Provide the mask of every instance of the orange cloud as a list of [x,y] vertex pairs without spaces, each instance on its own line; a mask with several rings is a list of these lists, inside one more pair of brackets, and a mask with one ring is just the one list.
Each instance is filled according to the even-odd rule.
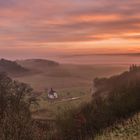
[[81,15],[77,17],[75,17],[75,21],[76,20],[80,22],[82,21],[86,22],[90,22],[95,21],[96,23],[96,21],[100,22],[111,21],[116,21],[122,18],[118,15],[115,15],[111,14],[109,15]]
[[61,52],[65,53],[71,52],[75,53],[82,52],[90,52],[92,49],[94,53],[102,50],[103,52],[107,51],[112,52],[117,50],[120,51],[128,51],[135,50],[139,51],[140,41],[140,2],[137,0],[129,0],[125,1],[119,0],[116,1],[112,0],[101,0],[95,1],[91,0],[81,1],[77,0],[73,1],[69,0],[61,0],[61,2],[57,0],[40,0],[38,3],[38,0],[26,0],[22,1],[14,0],[8,0],[6,1],[0,0],[0,50],[5,47],[10,47],[16,50],[19,48],[25,48],[33,51],[41,49],[45,51],[39,53],[46,53],[48,49],[51,53],[55,52],[55,54]]

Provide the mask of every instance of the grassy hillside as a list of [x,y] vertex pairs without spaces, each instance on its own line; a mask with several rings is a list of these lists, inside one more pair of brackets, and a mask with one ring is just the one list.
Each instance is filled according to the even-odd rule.
[[[140,114],[136,114],[136,115],[130,118],[122,123],[118,124],[120,125],[116,124],[113,126],[107,129],[101,134],[100,134],[97,136],[96,136],[95,140],[139,140],[140,138]],[[93,140],[91,137],[89,140]]]
[[36,69],[41,69],[41,70],[45,67],[50,67],[57,66],[60,64],[56,62],[51,60],[39,59],[27,59],[25,60],[17,60],[16,62],[21,65],[30,69],[33,69],[31,68]]
[[0,72],[5,72],[10,75],[13,76],[17,76],[22,75],[20,76],[27,74],[28,70],[28,69],[25,68],[18,64],[17,62],[4,59],[1,59],[0,62]]
[[57,124],[57,125],[59,129],[63,139],[66,140],[79,140],[87,138],[85,137],[93,136],[94,139],[98,134],[102,132],[106,129],[116,124],[117,123],[121,123],[121,125],[124,121],[140,111],[140,84],[139,86],[140,80],[140,67],[133,65],[130,69],[130,70],[123,73],[119,75],[113,76],[109,78],[96,78],[95,80],[95,84],[96,90],[93,96],[93,100],[89,103],[84,104],[80,107],[63,112],[59,117],[58,115]]

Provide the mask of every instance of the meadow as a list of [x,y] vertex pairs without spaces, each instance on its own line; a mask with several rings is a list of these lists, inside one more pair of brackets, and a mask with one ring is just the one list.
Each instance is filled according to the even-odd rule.
[[39,67],[30,65],[31,66],[25,66],[27,65],[21,63],[21,65],[25,67],[33,70],[33,74],[21,76],[22,77],[16,77],[17,80],[30,84],[35,90],[40,91],[44,90],[45,88],[49,88],[51,87],[57,89],[55,90],[64,89],[68,89],[82,87],[91,87],[92,82],[95,77],[101,77],[105,76],[107,77],[121,72],[127,69],[130,66],[124,65],[79,65],[65,64],[61,64],[57,66],[45,66],[43,65]]
[[[38,100],[39,106],[36,106],[38,107],[32,109],[33,111],[33,117],[38,118],[47,119],[54,118],[57,114],[57,113],[65,108],[77,107],[78,106],[82,103],[88,102],[92,99],[92,95],[91,91],[94,90],[93,87],[93,82],[94,78],[99,77],[108,77],[115,74],[118,74],[125,70],[130,66],[126,65],[99,65],[92,64],[88,65],[68,64],[61,64],[53,66],[47,65],[44,64],[44,61],[40,61],[39,63],[35,63],[34,60],[27,60],[23,61],[18,61],[19,64],[24,67],[31,70],[33,72],[29,75],[27,75],[16,77],[14,77],[14,79],[29,84],[34,90],[36,94]],[[47,94],[46,89],[50,89],[51,87],[55,90],[57,91],[59,98],[57,101],[52,101],[52,102],[47,99]],[[72,98],[74,97],[80,97],[80,99],[72,101],[70,101],[58,102],[62,99]]]

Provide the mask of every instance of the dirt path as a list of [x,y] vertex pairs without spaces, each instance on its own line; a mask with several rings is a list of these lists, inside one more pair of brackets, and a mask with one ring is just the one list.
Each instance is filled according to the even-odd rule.
[[81,99],[81,97],[75,97],[71,98],[63,99],[61,100],[53,103],[56,104],[66,102],[77,100]]

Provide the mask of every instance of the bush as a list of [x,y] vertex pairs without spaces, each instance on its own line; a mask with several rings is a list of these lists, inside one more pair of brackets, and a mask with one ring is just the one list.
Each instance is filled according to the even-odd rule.
[[3,140],[34,140],[33,133],[32,125],[32,121],[30,111],[29,109],[31,104],[31,98],[29,98],[32,91],[32,90],[28,85],[14,81],[8,77],[3,73],[1,73],[0,76],[0,139]]
[[107,79],[108,78],[101,78],[103,79],[96,78],[96,85],[95,83],[96,88],[96,92],[94,93],[93,100],[91,103],[85,104],[80,107],[80,108],[72,110],[63,113],[63,117],[59,117],[57,125],[64,140],[78,140],[85,139],[86,136],[91,136],[89,135],[95,136],[106,128],[112,125],[116,122],[120,121],[120,122],[124,119],[128,118],[136,113],[140,111],[140,69],[135,67],[136,68],[130,67],[130,71],[122,73],[121,75],[111,77]]

